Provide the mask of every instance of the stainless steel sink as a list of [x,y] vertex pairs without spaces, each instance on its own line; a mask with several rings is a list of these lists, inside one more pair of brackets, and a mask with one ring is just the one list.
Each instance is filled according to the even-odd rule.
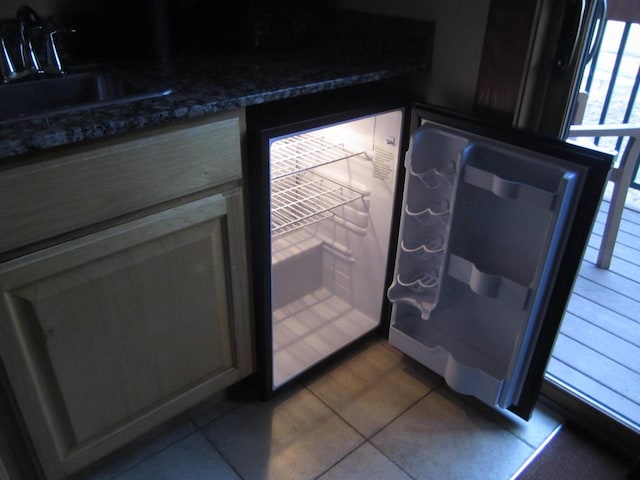
[[72,71],[63,77],[27,79],[13,83],[0,84],[0,123],[41,117],[57,113],[67,112],[146,99],[171,94],[170,88],[149,88],[135,79],[114,70],[98,67],[89,67]]

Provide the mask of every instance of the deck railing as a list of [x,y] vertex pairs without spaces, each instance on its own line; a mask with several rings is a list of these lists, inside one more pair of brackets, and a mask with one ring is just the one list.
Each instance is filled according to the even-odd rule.
[[597,266],[605,269],[609,268],[623,211],[628,190],[631,184],[632,175],[637,172],[640,161],[640,122],[636,125],[575,125],[570,128],[569,136],[574,138],[581,137],[615,137],[618,141],[624,139],[626,143],[624,149],[617,154],[617,165],[611,170],[609,179],[614,185],[611,202],[605,223],[605,227],[597,259]]
[[[637,109],[634,110],[640,87],[640,63],[637,67],[629,90],[630,69],[638,57],[637,44],[637,32],[631,29],[640,29],[640,25],[630,21],[623,22],[606,20],[604,39],[583,73],[582,90],[590,93],[595,89],[599,91],[597,96],[589,93],[586,108],[590,109],[589,118],[584,119],[584,123],[604,125],[609,121],[619,124],[639,123],[632,120],[633,115],[637,116]],[[635,161],[635,170],[631,173],[630,188],[640,189],[640,179],[638,173],[639,162]],[[622,151],[625,147],[624,143],[626,139],[622,135],[615,140],[615,144],[607,146],[616,151]],[[612,67],[610,61],[601,62],[601,55],[605,49],[607,53],[616,52]],[[621,93],[620,83],[621,73],[623,68],[626,86]],[[619,38],[609,33],[613,26],[618,31],[622,26]],[[594,138],[595,145],[601,145],[601,135]],[[602,101],[600,92],[605,92]],[[594,81],[597,77],[597,86],[594,86]]]

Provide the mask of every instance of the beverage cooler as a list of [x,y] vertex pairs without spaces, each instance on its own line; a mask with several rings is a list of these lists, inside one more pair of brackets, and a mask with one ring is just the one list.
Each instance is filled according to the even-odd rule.
[[382,331],[391,344],[443,377],[452,389],[527,418],[533,408],[545,368],[597,208],[612,159],[608,155],[518,131],[492,128],[479,122],[425,106],[411,104],[386,92],[357,89],[251,108],[248,112],[250,229],[252,245],[258,369],[265,393],[272,392],[371,332]]

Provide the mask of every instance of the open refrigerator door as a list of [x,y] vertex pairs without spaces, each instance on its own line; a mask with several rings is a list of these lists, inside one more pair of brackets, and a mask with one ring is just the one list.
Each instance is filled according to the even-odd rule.
[[393,303],[389,342],[442,376],[455,391],[474,396],[492,406],[510,409],[525,418],[529,416],[548,356],[595,212],[611,159],[607,155],[595,158],[593,154],[553,140],[535,138],[520,132],[501,133],[458,119],[422,111],[422,125],[414,131],[405,161],[406,175],[394,275],[387,297]]

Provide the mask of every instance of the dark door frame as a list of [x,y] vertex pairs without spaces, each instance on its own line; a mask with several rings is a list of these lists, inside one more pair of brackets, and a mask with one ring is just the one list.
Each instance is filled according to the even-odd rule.
[[572,99],[579,80],[579,71],[588,46],[586,40],[591,37],[596,9],[596,0],[495,0],[491,1],[475,98],[474,113],[482,118],[531,130],[546,135],[562,138],[568,126],[568,120],[574,107]]
[[[491,0],[475,99],[474,114],[482,119],[503,124],[521,127],[543,134],[563,138],[573,106],[572,99],[579,80],[579,70],[587,53],[587,39],[592,36],[596,11],[596,0],[587,0],[585,16],[580,26],[571,21],[572,9],[577,4],[572,0]],[[552,405],[566,416],[582,424],[594,433],[619,446],[621,450],[631,455],[640,453],[640,436],[629,428],[615,421],[608,415],[583,401],[565,388],[545,380],[541,392],[541,401]],[[562,31],[573,27],[573,40],[578,48],[565,65],[555,65],[559,47],[566,46],[572,34]]]

